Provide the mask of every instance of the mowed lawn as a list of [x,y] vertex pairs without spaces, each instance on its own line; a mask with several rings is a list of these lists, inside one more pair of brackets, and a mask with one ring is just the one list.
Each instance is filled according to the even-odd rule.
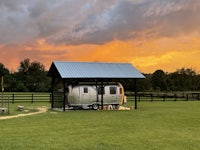
[[[95,150],[93,149],[102,150],[123,150],[132,150],[137,149],[141,150],[145,149],[150,150],[196,150],[200,149],[200,101],[187,101],[185,102],[138,102],[138,110],[124,111],[87,111],[89,110],[60,112],[50,110],[45,113],[36,115],[4,120],[0,120],[0,149],[5,150],[51,150],[63,150],[70,149],[80,150],[84,149]],[[128,105],[133,107],[133,102],[129,102]]]

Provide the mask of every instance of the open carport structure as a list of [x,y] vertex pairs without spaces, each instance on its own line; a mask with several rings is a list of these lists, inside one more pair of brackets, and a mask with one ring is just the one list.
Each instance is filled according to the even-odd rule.
[[[62,108],[64,112],[66,107],[69,104],[67,98],[66,93],[68,85],[81,82],[89,82],[100,83],[100,88],[104,89],[104,83],[109,82],[119,82],[122,80],[134,80],[134,86],[133,84],[135,91],[135,109],[137,109],[137,93],[136,84],[138,79],[141,79],[145,77],[135,68],[130,64],[128,63],[110,63],[88,62],[71,62],[53,61],[48,72],[48,77],[49,75],[52,79],[51,86],[52,97],[51,104],[51,108]],[[103,102],[104,104],[103,96],[103,92],[101,95],[101,108],[103,108]]]

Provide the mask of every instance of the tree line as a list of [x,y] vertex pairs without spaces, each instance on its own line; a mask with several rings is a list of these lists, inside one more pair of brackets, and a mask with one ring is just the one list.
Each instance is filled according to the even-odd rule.
[[[1,62],[0,65],[0,76],[4,76],[4,91],[11,92],[46,92],[50,91],[51,85],[51,78],[47,76],[47,72],[43,64],[39,62],[35,61],[31,62],[29,58],[27,58],[20,62],[17,72],[10,72]],[[196,71],[191,68],[180,68],[182,69],[178,69],[174,72],[170,73],[164,72],[165,71],[159,69],[152,73],[148,74],[144,74],[145,78],[137,81],[137,87],[138,91],[200,91],[200,75]],[[121,81],[126,91],[133,91],[134,89],[133,85],[134,85],[133,80],[123,80]]]
[[18,71],[14,72],[10,72],[1,62],[0,65],[0,76],[3,76],[4,78],[4,91],[9,92],[46,92],[50,90],[51,83],[51,79],[48,77],[47,76],[47,71],[45,71],[45,68],[43,64],[39,62],[35,61],[31,62],[29,58],[27,58],[20,62],[18,69]]
[[[145,79],[138,80],[137,83],[137,87],[138,91],[200,91],[200,74],[199,74],[194,70],[191,68],[180,68],[182,69],[178,69],[174,72],[169,73],[164,71],[160,69],[150,74],[143,74],[145,77]],[[130,80],[125,82],[124,81],[124,85],[126,90],[134,90],[134,87],[132,86],[134,81]]]

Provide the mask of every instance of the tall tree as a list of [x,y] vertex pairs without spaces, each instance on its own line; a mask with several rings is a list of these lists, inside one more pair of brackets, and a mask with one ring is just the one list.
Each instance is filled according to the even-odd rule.
[[20,62],[19,71],[19,72],[26,73],[27,73],[29,69],[31,62],[30,64],[30,60],[31,59],[28,58],[24,59],[24,60]]
[[10,73],[9,75],[9,70],[6,68],[5,67],[1,62],[0,64],[0,78],[2,81],[2,77],[1,79],[2,75],[4,79],[3,78],[4,82],[4,86],[3,84],[4,88],[4,90],[8,89],[6,88],[10,86],[9,83]]
[[35,61],[31,63],[28,70],[28,83],[27,87],[32,91],[41,91],[44,87],[45,89],[45,84],[46,86],[45,82],[49,83],[45,80],[47,80],[47,78],[44,65],[39,62]]
[[9,74],[9,70],[5,68],[5,67],[1,62],[0,64],[0,76],[8,75]]
[[156,70],[152,75],[152,85],[154,90],[159,90],[163,91],[167,89],[166,78],[166,76],[163,70]]
[[180,68],[182,69],[179,69],[175,72],[169,75],[169,76],[173,82],[174,83],[174,87],[176,87],[175,91],[176,90],[192,90],[194,86],[196,83],[194,81],[195,75],[196,77],[196,73],[193,69],[187,68],[188,69],[184,68]]
[[28,58],[20,62],[19,71],[16,75],[19,80],[21,81],[20,84],[19,84],[22,89],[20,90],[24,90],[28,89],[28,91],[33,91],[31,92],[40,91],[48,91],[48,90],[50,86],[50,80],[47,76],[46,77],[47,73],[43,64],[37,61],[31,62],[29,58]]

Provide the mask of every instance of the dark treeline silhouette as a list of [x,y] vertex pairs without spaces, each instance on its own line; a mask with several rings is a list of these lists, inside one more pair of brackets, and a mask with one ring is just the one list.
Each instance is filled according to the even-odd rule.
[[17,71],[12,73],[6,68],[4,66],[1,62],[0,65],[0,76],[3,76],[4,78],[4,91],[9,92],[46,92],[50,90],[51,80],[48,76],[47,78],[47,71],[45,71],[45,69],[44,65],[37,61],[31,62],[29,58],[25,59],[26,60],[21,61]]
[[[162,70],[156,70],[154,73],[150,74],[144,74],[146,78],[141,80],[138,80],[137,83],[138,83],[137,86],[138,91],[200,91],[200,74],[199,74],[194,70],[191,68],[180,68],[182,69],[178,69],[174,72],[170,73],[165,72]],[[124,82],[123,83],[125,90],[131,91],[129,90],[134,90],[134,87],[131,86],[134,84],[131,84],[132,80]]]
[[[43,64],[39,62],[35,61],[31,62],[29,58],[27,58],[20,62],[18,69],[16,72],[10,72],[1,62],[0,65],[0,76],[4,76],[4,91],[11,92],[46,92],[50,91],[51,82],[51,78],[47,77],[47,72]],[[154,73],[150,74],[144,74],[146,78],[137,81],[137,87],[138,91],[200,91],[200,74],[199,74],[194,70],[190,68],[181,68],[171,73],[167,73],[162,70],[156,70]],[[134,80],[124,81],[123,80],[121,81],[126,91],[133,91],[134,89],[133,84]]]

